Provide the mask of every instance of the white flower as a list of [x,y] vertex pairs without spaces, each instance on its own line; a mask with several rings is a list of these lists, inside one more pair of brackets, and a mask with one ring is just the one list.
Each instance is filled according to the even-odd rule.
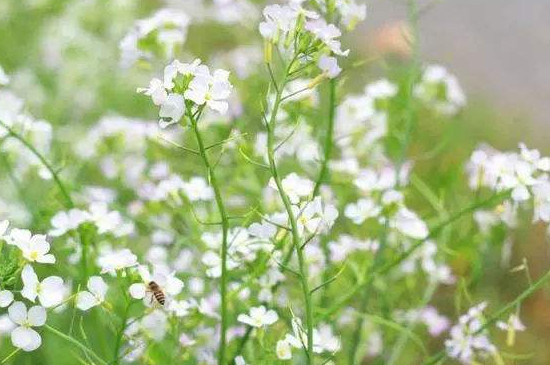
[[51,224],[53,228],[47,233],[50,235],[56,237],[62,236],[69,231],[74,230],[78,228],[80,224],[84,223],[88,218],[87,212],[77,209],[72,209],[67,212],[62,211],[57,213],[51,220]]
[[253,236],[257,237],[261,239],[269,239],[274,237],[277,232],[277,226],[268,222],[264,221],[260,223],[255,222],[251,224],[248,228],[248,233]]
[[88,279],[87,286],[88,291],[82,291],[77,294],[76,301],[76,305],[80,310],[85,311],[93,307],[97,306],[101,304],[105,301],[105,296],[107,292],[108,287],[104,280],[99,276],[93,276]]
[[159,117],[162,119],[158,121],[161,128],[165,128],[172,124],[178,123],[184,114],[185,110],[185,101],[183,95],[171,93],[165,99],[162,104],[159,113]]
[[526,328],[517,315],[513,314],[511,314],[507,322],[501,321],[496,322],[497,327],[501,329],[506,331],[512,329],[516,331],[524,331]]
[[149,86],[146,88],[138,88],[137,91],[138,93],[142,93],[146,95],[151,96],[154,104],[158,106],[162,105],[165,101],[168,95],[165,89],[163,81],[157,78],[153,78],[150,82]]
[[[213,251],[207,251],[202,257],[201,262],[210,268],[206,272],[207,276],[214,278],[219,278],[221,275],[222,267],[221,269],[222,260],[219,254]],[[232,259],[228,257],[226,264],[228,269],[230,270],[237,267],[238,263]]]
[[0,308],[4,308],[9,306],[13,301],[14,300],[14,296],[12,292],[7,290],[4,290],[0,291]]
[[[312,181],[306,178],[301,177],[295,173],[291,173],[281,181],[282,187],[284,191],[287,195],[292,204],[296,204],[301,200],[299,199],[310,196],[313,192],[314,185]],[[279,190],[273,178],[269,182],[269,186],[274,189]]]
[[332,79],[336,77],[340,74],[342,70],[339,66],[336,58],[324,55],[322,55],[319,60],[318,62],[318,66],[323,73],[327,75],[327,77]]
[[292,357],[292,353],[290,344],[285,340],[279,340],[276,345],[276,354],[278,359],[283,360],[290,360]]
[[152,275],[146,266],[140,265],[137,269],[142,279],[142,283],[135,283],[130,286],[129,290],[132,297],[136,299],[145,299],[147,304],[151,304],[153,301],[152,293],[148,291],[148,284],[154,282],[159,285],[159,286],[164,293],[171,296],[175,296],[181,293],[184,286],[183,282],[175,276],[173,272],[169,272],[167,267],[159,265],[154,265]]
[[365,88],[365,94],[369,97],[375,99],[385,99],[393,97],[398,93],[398,88],[396,85],[385,79],[382,79],[368,84]]
[[11,333],[11,341],[14,346],[28,352],[33,351],[39,348],[42,342],[40,335],[31,327],[39,327],[45,325],[47,316],[46,311],[43,307],[37,306],[32,307],[28,311],[24,303],[20,302],[16,302],[8,308],[9,319],[18,325]]
[[189,182],[185,182],[182,184],[182,188],[189,200],[193,202],[196,201],[208,201],[214,199],[214,193],[213,188],[209,186],[207,182],[204,178],[196,176],[191,178]]
[[97,227],[99,234],[111,233],[118,237],[131,233],[133,229],[132,225],[124,222],[120,213],[116,211],[109,211],[108,206],[106,202],[100,201],[102,202],[93,202],[89,208],[89,218]]
[[356,203],[348,204],[345,209],[344,215],[351,220],[356,224],[362,224],[366,220],[370,218],[375,217],[379,215],[381,211],[381,207],[376,204],[373,199],[368,198],[358,200]]
[[455,76],[449,73],[444,67],[437,65],[429,65],[424,71],[421,82],[414,87],[414,95],[422,101],[435,109],[439,113],[446,115],[455,115],[466,103],[466,97]]
[[298,229],[300,230],[300,234],[305,230],[312,234],[327,232],[332,226],[338,215],[337,209],[332,204],[323,204],[321,197],[316,197],[313,201],[306,203],[305,207],[301,208],[294,206],[295,216],[297,217]]
[[117,270],[121,270],[125,268],[132,267],[137,265],[137,256],[132,253],[129,249],[122,249],[115,251],[108,251],[103,253],[99,256],[97,261],[98,265],[102,268],[101,273],[103,274],[108,272],[114,274]]
[[367,15],[367,8],[365,4],[358,4],[353,0],[342,0],[340,1],[336,1],[336,6],[341,15],[342,19],[342,23],[349,29],[353,29],[357,24],[365,19]]
[[263,306],[258,307],[252,307],[250,310],[249,315],[245,314],[240,314],[237,318],[238,321],[249,325],[257,328],[275,323],[278,319],[277,313],[273,310],[268,310]]
[[327,24],[323,18],[319,19],[313,20],[306,22],[305,29],[309,31],[317,38],[322,42],[329,47],[330,50],[337,55],[342,56],[346,56],[349,54],[349,50],[343,51],[341,48],[341,42],[335,39],[340,37],[342,33],[335,25],[331,24]]
[[395,228],[403,234],[412,238],[417,239],[424,239],[428,236],[429,232],[428,228],[425,222],[420,219],[415,213],[404,207],[401,207],[398,211],[395,216],[391,218],[391,226]]
[[295,8],[275,4],[273,5],[269,5],[264,8],[263,13],[266,21],[260,23],[259,30],[263,38],[277,42],[278,39],[284,39],[286,34],[290,31],[295,28],[296,21],[298,17],[298,13]]
[[64,286],[62,278],[55,276],[46,277],[41,283],[39,280],[31,265],[27,264],[22,270],[21,277],[24,285],[20,295],[34,303],[37,296],[42,307],[49,308],[58,305],[63,301],[64,291]]
[[507,339],[506,341],[508,346],[513,346],[515,342],[516,331],[525,331],[526,327],[521,321],[518,315],[514,314],[511,314],[506,322],[502,321],[497,321],[496,325],[500,330],[507,331]]
[[420,319],[426,324],[428,328],[428,332],[433,336],[438,336],[449,328],[450,323],[447,317],[440,315],[434,307],[429,306],[420,311]]
[[209,70],[205,65],[195,76],[189,85],[189,87],[184,94],[185,98],[192,101],[198,105],[202,105],[206,104],[209,108],[221,114],[225,114],[229,106],[226,100],[230,96],[232,87],[229,81],[229,72],[221,69],[216,70],[212,76]]
[[48,264],[52,264],[56,261],[53,255],[48,253],[50,249],[50,245],[46,240],[46,235],[34,235],[28,230],[16,229],[12,229],[9,238],[8,243],[15,245],[21,250],[25,259],[30,262],[35,262]]
[[179,301],[175,300],[171,300],[168,306],[168,310],[172,312],[175,316],[179,317],[183,317],[187,316],[190,312],[190,311],[194,306],[191,302],[184,300]]
[[464,364],[471,364],[478,353],[481,355],[496,353],[496,347],[490,341],[487,330],[483,328],[483,322],[482,313],[486,306],[485,302],[471,308],[468,312],[460,317],[457,324],[452,327],[450,331],[450,338],[444,342],[447,352],[450,357],[458,360]]

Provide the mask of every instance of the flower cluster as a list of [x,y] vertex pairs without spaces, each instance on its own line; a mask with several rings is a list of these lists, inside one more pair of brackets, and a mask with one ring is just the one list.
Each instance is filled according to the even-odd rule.
[[202,110],[205,106],[223,115],[228,109],[227,100],[231,93],[232,86],[229,80],[229,72],[219,69],[211,73],[207,65],[202,65],[200,60],[196,59],[193,63],[182,63],[177,60],[165,67],[163,80],[154,77],[147,88],[139,88],[138,92],[151,96],[154,104],[160,107],[159,114],[159,123],[162,128],[180,122],[186,111],[194,114],[195,110],[187,110],[186,101],[191,102]]
[[482,303],[478,305],[470,308],[468,312],[460,317],[457,324],[452,327],[450,331],[450,338],[444,342],[449,356],[458,360],[464,364],[470,364],[479,357],[483,358],[489,356],[498,357],[497,349],[490,339],[488,331],[484,323],[485,323],[483,312],[486,309],[487,303]]

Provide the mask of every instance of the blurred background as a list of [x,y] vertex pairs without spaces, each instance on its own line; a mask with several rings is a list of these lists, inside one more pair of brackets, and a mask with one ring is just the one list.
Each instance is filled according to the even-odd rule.
[[[420,2],[422,10],[419,29],[420,59],[426,62],[442,64],[457,76],[468,97],[469,106],[458,123],[463,123],[459,133],[455,134],[453,151],[460,155],[469,153],[472,145],[484,140],[500,150],[513,149],[522,141],[546,155],[550,154],[550,67],[550,1],[500,0],[436,0]],[[391,53],[406,59],[409,50],[402,34],[408,34],[407,5],[401,0],[371,0],[368,19],[355,34],[357,43],[366,48],[369,55]],[[525,303],[522,314],[532,332],[522,337],[517,359],[506,363],[531,364],[550,364],[550,350],[547,345],[550,334],[550,291],[546,290],[538,293]],[[519,265],[526,258],[531,276],[536,277],[548,270],[550,259],[548,240],[543,226],[519,230],[515,235],[512,264]],[[503,274],[494,263],[487,263],[484,273],[490,280],[476,289],[479,295],[497,298],[503,301],[512,299],[525,284],[525,276],[513,273]]]
[[[519,141],[550,155],[550,69],[550,0],[443,0],[439,1],[420,1],[421,13],[419,34],[422,62],[442,64],[458,77],[468,97],[468,107],[452,125],[434,125],[433,120],[422,120],[416,133],[414,151],[428,150],[442,138],[450,139],[444,150],[435,160],[420,166],[421,170],[429,172],[435,186],[453,180],[457,164],[462,164],[478,144],[484,141],[501,150],[515,149]],[[150,76],[146,74],[131,74],[118,68],[119,58],[118,43],[136,19],[148,16],[163,2],[150,0],[119,0],[120,8],[106,5],[109,1],[67,0],[0,0],[0,64],[12,78],[12,87],[26,100],[32,113],[51,122],[55,128],[85,130],[102,115],[112,112],[127,116],[154,118],[155,114],[147,101],[135,94],[135,87],[145,85]],[[368,19],[356,30],[351,41],[364,59],[375,59],[365,71],[364,82],[389,73],[388,68],[407,60],[410,51],[402,35],[409,33],[406,3],[402,0],[368,0]],[[538,292],[526,302],[522,314],[531,331],[518,337],[517,359],[508,363],[544,365],[550,363],[550,291]],[[454,269],[477,270],[485,276],[473,293],[497,303],[506,303],[527,287],[525,272],[506,273],[499,267],[500,257],[488,257],[486,262],[475,263],[454,262]],[[527,225],[516,232],[511,262],[514,267],[527,260],[530,274],[535,279],[550,266],[550,252],[544,228]],[[193,0],[171,0],[172,4],[187,9]],[[224,42],[224,35],[208,35],[215,38],[210,45]],[[37,192],[35,200],[42,199],[41,192]],[[67,139],[67,146],[75,142]]]

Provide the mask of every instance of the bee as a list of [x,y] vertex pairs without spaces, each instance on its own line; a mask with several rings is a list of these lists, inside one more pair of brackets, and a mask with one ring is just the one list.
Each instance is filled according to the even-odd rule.
[[152,298],[156,299],[156,300],[159,304],[164,306],[165,302],[165,294],[157,283],[153,281],[152,281],[148,283],[148,290],[152,293],[152,297],[151,301],[154,299]]

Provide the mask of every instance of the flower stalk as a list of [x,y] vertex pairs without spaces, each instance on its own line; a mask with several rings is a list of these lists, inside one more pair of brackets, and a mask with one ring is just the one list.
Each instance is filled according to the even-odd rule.
[[282,100],[282,94],[288,79],[288,76],[296,59],[294,57],[286,69],[283,79],[279,84],[270,118],[266,123],[267,135],[267,152],[271,173],[279,192],[280,197],[282,201],[290,222],[291,236],[292,243],[298,259],[299,271],[301,284],[304,300],[306,315],[307,349],[306,348],[307,364],[309,365],[313,364],[313,309],[308,280],[308,268],[305,259],[296,217],[292,208],[291,202],[283,187],[281,178],[275,158],[275,139],[276,119]]
[[229,220],[221,192],[220,186],[216,175],[212,165],[209,159],[202,135],[199,129],[198,122],[203,108],[202,106],[194,116],[188,109],[187,114],[189,119],[199,148],[199,152],[207,171],[207,177],[214,191],[215,198],[221,220],[222,234],[221,259],[221,280],[220,284],[221,306],[221,325],[220,342],[218,352],[218,364],[227,364],[227,339],[228,317],[228,298],[227,294],[228,278],[227,260],[228,252],[228,238]]

